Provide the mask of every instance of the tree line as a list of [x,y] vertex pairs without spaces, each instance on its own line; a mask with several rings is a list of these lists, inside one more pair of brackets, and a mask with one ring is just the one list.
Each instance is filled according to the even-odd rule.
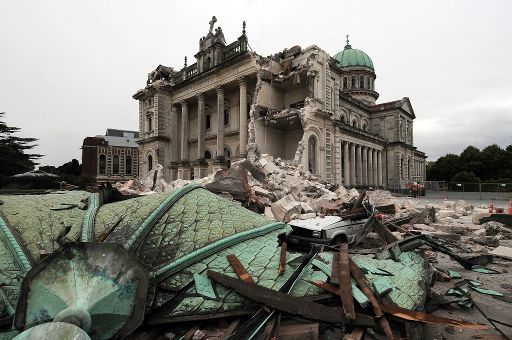
[[[9,185],[20,186],[35,186],[46,187],[57,186],[56,180],[47,178],[38,180],[37,178],[27,179],[16,179],[11,176],[33,170],[37,164],[37,160],[43,156],[39,154],[30,153],[30,150],[37,146],[37,138],[29,137],[21,137],[17,136],[21,129],[17,127],[9,126],[4,119],[6,112],[0,112],[0,187]],[[90,184],[94,179],[89,177],[81,176],[81,166],[78,160],[74,159],[58,167],[52,166],[39,166],[40,170],[59,176],[59,181],[65,181],[68,183],[80,186],[84,186]]]
[[428,181],[463,182],[483,182],[512,183],[512,144],[503,149],[498,144],[493,144],[486,147],[481,150],[473,146],[468,146],[460,155],[450,154],[441,157],[435,161],[427,162],[426,169],[426,176]]

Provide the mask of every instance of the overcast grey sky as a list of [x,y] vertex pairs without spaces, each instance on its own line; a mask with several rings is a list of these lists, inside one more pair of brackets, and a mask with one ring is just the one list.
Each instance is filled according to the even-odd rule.
[[104,133],[107,128],[138,129],[138,104],[130,96],[144,86],[148,73],[159,64],[181,69],[185,55],[191,61],[198,48],[199,38],[207,33],[209,20],[215,14],[229,44],[241,34],[242,20],[246,21],[250,46],[260,54],[266,56],[294,45],[308,46],[314,44],[333,55],[345,47],[345,34],[349,33],[352,46],[369,54],[375,66],[377,75],[376,87],[380,94],[379,103],[409,96],[417,117],[414,126],[415,145],[432,159],[449,152],[460,153],[468,143],[480,147],[493,143],[504,146],[512,143],[512,22],[509,17],[512,12],[512,1],[367,1],[120,1],[4,1],[0,11],[0,111],[5,111],[8,124],[22,127],[22,135],[39,138],[39,146],[36,151],[46,155],[40,162],[44,165],[59,165],[74,158],[81,159],[80,147],[84,137]]

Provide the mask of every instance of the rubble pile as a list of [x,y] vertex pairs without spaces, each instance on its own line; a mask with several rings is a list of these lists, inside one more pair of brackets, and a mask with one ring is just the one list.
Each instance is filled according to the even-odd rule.
[[[489,212],[489,207],[477,207],[463,200],[431,203],[427,200],[393,196],[389,191],[377,190],[362,192],[327,183],[316,176],[299,168],[292,162],[262,154],[256,161],[242,160],[232,163],[231,167],[199,180],[165,182],[162,177],[162,167],[158,166],[143,179],[115,185],[119,191],[128,194],[147,195],[156,192],[171,192],[193,182],[199,183],[208,190],[238,203],[269,218],[290,224],[292,230],[281,247],[293,247],[292,237],[297,226],[306,226],[298,238],[317,246],[314,231],[309,237],[304,233],[308,227],[347,222],[346,226],[355,230],[353,237],[327,239],[328,243],[322,243],[323,250],[334,253],[332,268],[323,268],[320,261],[314,264],[330,277],[330,281],[310,281],[316,286],[341,298],[343,306],[358,301],[354,290],[354,300],[341,287],[345,287],[341,277],[343,270],[348,270],[348,262],[341,268],[342,262],[337,253],[363,256],[368,260],[377,261],[377,266],[360,264],[366,276],[381,273],[372,278],[370,290],[364,293],[376,297],[381,310],[375,309],[375,315],[386,314],[407,320],[432,324],[419,332],[426,338],[449,338],[457,329],[462,338],[481,335],[482,330],[507,337],[512,331],[512,327],[491,310],[508,310],[507,304],[512,303],[509,268],[512,260],[512,215]],[[425,294],[422,305],[418,305],[416,310],[397,309],[388,304],[401,288],[388,275],[398,275],[387,272],[392,264],[406,263],[407,254],[420,254],[427,264],[424,268],[422,287],[416,294]],[[200,338],[210,337],[220,330],[206,323],[198,332]],[[391,329],[385,318],[379,318],[380,327],[388,338],[397,332],[396,325]],[[350,268],[347,279],[361,279],[356,268]],[[292,324],[291,329],[301,328],[300,324]],[[364,288],[364,282],[357,281],[358,286]],[[492,301],[495,297],[502,301]]]

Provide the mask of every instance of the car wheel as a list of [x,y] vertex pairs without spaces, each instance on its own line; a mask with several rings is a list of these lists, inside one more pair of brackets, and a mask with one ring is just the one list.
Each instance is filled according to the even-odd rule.
[[348,242],[346,235],[342,234],[341,235],[337,235],[333,240],[331,244],[334,245],[341,245],[339,244],[344,243]]

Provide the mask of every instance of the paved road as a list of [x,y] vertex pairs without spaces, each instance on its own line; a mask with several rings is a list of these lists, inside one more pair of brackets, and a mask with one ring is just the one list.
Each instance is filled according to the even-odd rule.
[[440,205],[446,200],[453,201],[460,200],[464,200],[477,207],[487,206],[491,203],[493,203],[495,207],[508,208],[509,202],[512,198],[512,193],[486,192],[478,193],[480,192],[457,192],[435,191],[427,191],[426,196],[413,199],[420,205],[424,205],[433,204]]

